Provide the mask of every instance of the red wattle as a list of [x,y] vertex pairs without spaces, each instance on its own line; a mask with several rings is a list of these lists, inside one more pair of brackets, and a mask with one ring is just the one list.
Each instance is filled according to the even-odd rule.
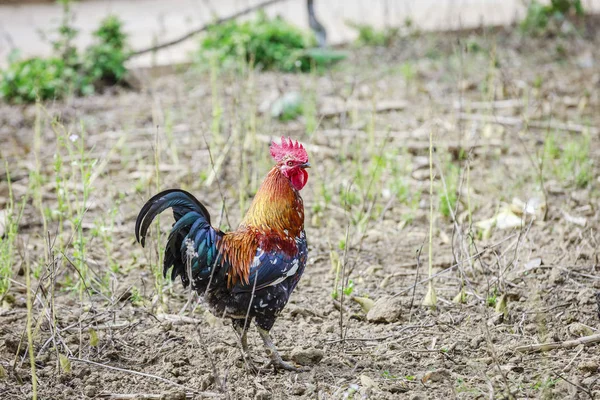
[[296,190],[300,190],[304,187],[307,182],[308,178],[308,174],[306,170],[302,169],[300,169],[294,173],[290,178],[290,180],[293,186]]

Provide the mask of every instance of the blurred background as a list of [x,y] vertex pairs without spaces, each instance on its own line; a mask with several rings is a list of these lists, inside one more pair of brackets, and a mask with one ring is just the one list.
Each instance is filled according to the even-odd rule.
[[[321,0],[315,2],[315,13],[327,32],[327,37],[329,45],[337,45],[350,42],[357,37],[358,32],[347,25],[348,21],[369,25],[377,29],[388,27],[404,28],[408,22],[422,31],[443,31],[473,28],[480,26],[507,26],[521,20],[526,14],[528,0]],[[257,0],[128,0],[83,0],[72,3],[73,26],[81,32],[74,42],[82,48],[92,42],[92,32],[107,15],[115,14],[122,20],[132,49],[145,49],[155,44],[179,38],[187,33],[220,17],[227,17],[265,2]],[[53,0],[0,0],[0,66],[6,65],[8,55],[14,47],[20,49],[23,56],[46,56],[53,50],[50,41],[62,20],[62,6]],[[188,53],[195,49],[195,41],[191,39],[157,52],[153,55],[145,54],[131,59],[130,66],[162,65],[189,61]],[[310,28],[306,0],[271,1],[264,9],[269,16],[277,15],[302,28]],[[600,0],[581,0],[587,13],[600,12]]]

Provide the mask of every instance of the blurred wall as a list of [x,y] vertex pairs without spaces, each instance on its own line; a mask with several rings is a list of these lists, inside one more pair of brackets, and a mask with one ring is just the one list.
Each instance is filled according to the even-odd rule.
[[[355,37],[356,32],[345,25],[346,20],[370,24],[379,27],[388,26],[402,26],[408,18],[420,30],[450,30],[475,27],[481,25],[507,25],[524,15],[524,0],[315,0],[317,15],[328,31],[328,38],[332,44],[349,41]],[[111,13],[119,15],[124,21],[132,46],[136,49],[145,48],[153,44],[178,37],[195,28],[214,20],[214,15],[225,16],[262,2],[257,0],[86,0],[74,4],[75,24],[81,33],[77,40],[77,45],[83,47],[91,42],[91,34],[102,18]],[[6,66],[6,58],[12,48],[18,48],[23,56],[44,55],[50,54],[51,48],[48,41],[59,24],[62,16],[61,7],[54,2],[50,3],[31,0],[23,0],[16,3],[10,0],[0,0],[0,67]],[[132,66],[145,66],[186,62],[188,54],[196,48],[196,41],[192,39],[181,44],[161,51],[155,55],[149,54],[131,59]],[[267,14],[279,15],[302,27],[308,28],[305,0],[286,0],[267,8]],[[582,0],[588,12],[600,12],[600,0]]]

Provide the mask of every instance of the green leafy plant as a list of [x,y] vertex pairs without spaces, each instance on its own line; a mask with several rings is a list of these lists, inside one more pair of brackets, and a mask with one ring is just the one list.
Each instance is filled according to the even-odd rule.
[[315,45],[315,38],[280,18],[269,19],[265,13],[260,13],[255,20],[242,22],[234,21],[216,25],[208,29],[200,44],[200,62],[216,57],[220,65],[235,65],[241,59],[259,68],[266,69],[275,69],[285,71],[308,71],[311,67],[311,57],[305,50]]
[[38,99],[43,100],[59,98],[66,94],[67,88],[64,78],[65,63],[60,59],[56,58],[43,59],[39,58],[33,58],[28,60],[16,61],[10,64],[8,68],[1,73],[0,90],[0,95],[4,98],[10,100],[15,103],[21,103],[34,102]]
[[128,54],[126,43],[126,35],[123,31],[122,21],[117,16],[109,16],[102,21],[100,26],[93,34],[96,39],[96,43],[88,47],[85,55],[84,64],[85,75],[93,82],[101,82],[104,84],[115,84],[121,81],[127,71],[125,64]]
[[564,20],[567,16],[572,15],[582,16],[584,12],[583,6],[580,0],[551,0],[549,4],[543,4],[536,0],[529,1],[526,15],[520,26],[522,31],[525,33],[536,35],[544,34],[547,30],[551,22]]
[[69,94],[88,95],[105,86],[120,83],[126,72],[125,62],[128,56],[126,41],[121,22],[116,16],[110,16],[103,20],[94,34],[96,42],[87,48],[84,53],[79,53],[72,43],[78,32],[71,26],[70,2],[65,1],[63,22],[58,30],[58,38],[53,42],[54,54],[51,58],[36,57],[20,61],[17,51],[10,56],[8,68],[0,72],[0,97],[12,103],[31,103],[40,100],[59,99]]

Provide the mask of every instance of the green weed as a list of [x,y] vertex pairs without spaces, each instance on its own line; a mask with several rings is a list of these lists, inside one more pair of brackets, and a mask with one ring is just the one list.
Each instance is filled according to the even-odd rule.
[[520,24],[521,32],[533,35],[541,35],[546,33],[551,23],[557,21],[561,21],[572,14],[579,16],[585,15],[581,0],[551,0],[549,4],[543,4],[536,0],[532,0],[528,6],[525,18]]
[[555,134],[549,134],[544,144],[543,152],[545,157],[551,165],[551,169],[557,177],[567,184],[573,184],[579,188],[586,188],[593,180],[593,161],[590,155],[590,139],[589,135],[585,135],[566,141],[563,148],[560,147],[556,138]]
[[254,20],[241,22],[233,21],[215,25],[208,29],[200,44],[199,57],[198,62],[203,63],[214,58],[220,66],[231,67],[237,67],[240,59],[260,69],[275,69],[283,71],[309,71],[311,66],[311,57],[304,51],[316,44],[313,36],[304,32],[280,18],[270,18],[263,12]]
[[347,21],[346,25],[356,30],[358,34],[356,41],[356,44],[360,46],[390,46],[394,39],[396,39],[399,35],[399,28],[391,28],[377,29],[371,25],[358,23],[357,22]]
[[458,166],[448,162],[444,176],[446,185],[442,190],[439,200],[439,208],[440,212],[444,217],[449,218],[453,215],[458,197],[457,195],[459,176],[460,171]]
[[120,83],[126,72],[125,61],[128,55],[125,42],[126,38],[120,20],[114,16],[108,16],[94,33],[96,42],[87,48],[85,52],[79,53],[72,43],[79,32],[72,26],[70,1],[64,1],[63,21],[58,30],[58,38],[53,42],[54,56],[47,58],[36,57],[20,61],[17,51],[10,56],[8,68],[0,72],[0,97],[11,103],[32,103],[38,100],[59,99],[71,94],[86,95],[94,93],[100,87]]
[[26,198],[23,199],[21,208],[19,212],[15,207],[14,199],[8,161],[5,161],[6,177],[8,184],[8,202],[2,215],[0,212],[0,224],[3,228],[4,234],[0,236],[0,297],[7,293],[10,287],[10,280],[12,277],[12,270],[14,262],[15,249],[18,226],[21,217],[27,200]]

